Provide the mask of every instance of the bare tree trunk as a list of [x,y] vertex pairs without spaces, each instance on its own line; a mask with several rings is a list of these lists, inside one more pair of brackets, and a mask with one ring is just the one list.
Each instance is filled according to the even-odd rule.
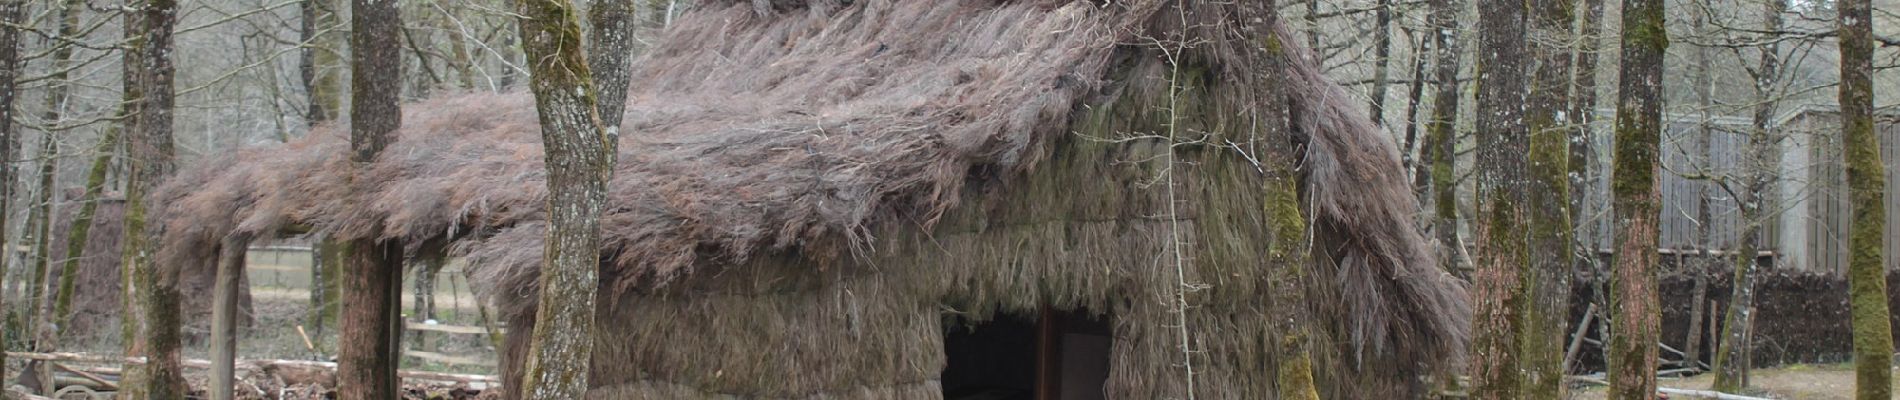
[[459,89],[467,90],[477,87],[476,76],[474,71],[477,63],[468,48],[467,43],[470,39],[456,26],[454,21],[455,17],[446,7],[438,18],[431,18],[438,23],[438,29],[448,33],[449,54],[451,66],[456,73],[456,83]]
[[[373,236],[347,240],[340,291],[343,308],[339,332],[339,400],[378,400],[399,398],[399,383],[396,373],[400,363],[400,301],[402,250],[401,244],[377,239]],[[395,1],[352,0],[351,61],[352,100],[351,105],[351,161],[359,171],[367,167],[389,143],[391,135],[402,123],[399,101],[402,58],[396,38],[401,34],[400,13]]]
[[340,62],[339,50],[332,39],[336,34],[327,31],[340,28],[339,17],[330,0],[303,0],[301,4],[302,22],[300,29],[300,40],[306,45],[300,49],[300,80],[306,91],[306,100],[308,107],[305,113],[306,122],[312,126],[332,120],[339,113],[340,101],[337,72]]
[[237,347],[238,301],[240,294],[240,278],[243,273],[250,238],[243,235],[232,235],[222,240],[218,257],[214,289],[211,349],[211,374],[208,390],[213,400],[233,400],[235,384],[235,364]]
[[[37,351],[47,350],[39,340],[45,338],[47,299],[47,283],[52,255],[50,244],[51,228],[56,198],[54,189],[58,155],[57,142],[52,132],[42,132],[41,148],[36,155],[40,160],[38,191],[29,218],[34,239],[33,252],[33,267],[26,296],[27,307],[25,311],[26,328],[23,333],[30,339],[30,347]],[[33,371],[41,382],[51,382],[50,367],[42,363]],[[48,97],[64,97],[64,89],[56,89]],[[49,112],[49,121],[57,121],[57,112]],[[50,395],[50,391],[43,393]]]
[[[520,48],[518,41],[520,38],[516,35],[511,35],[504,33],[500,33],[501,45],[495,49],[501,51],[496,55],[503,64],[514,63],[516,53],[511,50]],[[516,80],[517,68],[501,68],[501,73],[496,91],[506,91],[513,88]],[[499,2],[506,5],[512,1],[504,0]]]
[[[1702,321],[1704,319],[1710,275],[1708,269],[1704,267],[1705,258],[1699,258],[1685,266],[1693,281],[1691,293],[1691,306],[1689,326],[1684,343],[1682,368],[1699,369],[1700,349],[1703,328]],[[1708,257],[1705,249],[1703,257]],[[1709,220],[1703,219],[1704,224]]]
[[1612,188],[1618,233],[1611,283],[1611,336],[1608,348],[1610,395],[1612,399],[1649,399],[1655,395],[1660,316],[1656,271],[1659,209],[1659,152],[1661,131],[1661,82],[1663,75],[1663,53],[1669,42],[1664,26],[1663,5],[1661,0],[1624,0],[1622,16],[1622,49]]
[[[1416,30],[1406,30],[1406,36],[1412,36],[1412,83],[1406,86],[1406,140],[1398,148],[1398,158],[1400,169],[1412,172],[1412,194],[1419,198],[1419,209],[1423,210],[1431,195],[1424,192],[1431,188],[1431,166],[1420,162],[1418,157],[1425,157],[1426,150],[1419,145],[1419,123],[1423,123],[1419,117],[1419,109],[1425,97],[1425,53],[1432,40],[1418,36]],[[1431,220],[1421,220],[1421,224],[1431,224]]]
[[[20,0],[0,0],[0,20],[7,23],[0,27],[0,315],[6,308],[4,290],[4,278],[7,274],[9,260],[13,251],[8,235],[15,176],[14,165],[18,138],[17,126],[11,122],[15,117],[15,103],[17,99],[17,82],[21,65],[19,51],[19,26],[24,20],[24,2]],[[0,377],[6,376],[6,360],[4,352],[0,350]],[[4,328],[0,326],[0,344],[8,341]]]
[[1432,0],[1430,20],[1434,34],[1434,77],[1435,87],[1433,113],[1426,125],[1426,137],[1421,153],[1421,164],[1430,164],[1431,184],[1434,221],[1431,229],[1438,242],[1439,258],[1445,269],[1461,277],[1468,277],[1464,270],[1464,263],[1455,247],[1459,245],[1455,166],[1457,136],[1454,132],[1458,115],[1457,109],[1462,95],[1459,89],[1458,76],[1460,64],[1459,20],[1460,8],[1455,0]]
[[[543,137],[549,190],[547,246],[540,278],[539,304],[525,367],[522,398],[540,400],[583,398],[589,387],[588,377],[594,342],[594,322],[600,248],[599,216],[606,200],[606,184],[613,171],[616,143],[611,128],[604,128],[594,97],[594,84],[583,52],[574,7],[568,0],[519,0],[520,30],[532,73],[530,88],[535,96]],[[597,61],[626,57],[623,51],[597,57]],[[624,35],[628,32],[605,32],[607,36]]]
[[[416,68],[403,70],[414,72],[415,76],[402,80],[410,84],[410,98],[427,98],[431,96],[435,88],[444,85],[441,75],[434,71],[434,67],[430,60],[430,53],[434,46],[428,31],[423,28],[399,27],[403,41],[408,47],[416,62]],[[423,23],[427,25],[427,14],[423,14]]]
[[1885,275],[1886,270],[1882,244],[1885,221],[1885,179],[1878,140],[1875,133],[1872,73],[1873,67],[1872,8],[1870,0],[1838,0],[1837,5],[1841,56],[1839,97],[1844,138],[1843,143],[1853,216],[1851,220],[1849,277],[1851,318],[1856,369],[1856,398],[1862,400],[1892,399],[1892,360],[1894,349]]
[[[90,238],[90,231],[104,187],[106,175],[119,134],[117,127],[108,127],[97,148],[95,157],[90,168],[79,212],[66,239],[66,247],[59,275],[58,289],[52,297],[54,301],[46,320],[36,332],[40,352],[50,352],[59,348],[59,340],[67,327],[70,316],[71,304],[79,272],[78,263]],[[42,363],[36,374],[41,378],[40,382],[54,382],[49,363]],[[45,388],[50,392],[57,385],[49,385]]]
[[[338,78],[341,61],[335,33],[328,31],[340,28],[338,11],[331,0],[303,0],[301,4],[302,22],[300,29],[300,40],[306,45],[300,49],[301,64],[299,78],[305,90],[307,107],[304,118],[308,129],[335,119],[341,107]],[[342,263],[339,256],[337,242],[325,236],[319,238],[313,257],[309,312],[306,323],[310,328],[308,333],[320,353],[324,347],[327,327],[336,324],[338,308],[339,278]]]
[[346,306],[341,314],[338,336],[338,400],[370,400],[399,398],[399,383],[396,373],[399,366],[400,337],[397,332],[402,322],[397,317],[401,276],[402,248],[398,244],[371,240],[350,240],[344,255],[345,273],[342,277],[342,301]]
[[1307,47],[1322,59],[1316,61],[1323,61],[1324,56],[1322,50],[1322,39],[1319,34],[1320,29],[1319,24],[1319,13],[1320,0],[1306,0],[1305,4],[1306,8],[1304,19],[1307,25],[1306,29],[1307,37]]
[[1529,177],[1526,172],[1530,138],[1525,123],[1527,70],[1526,23],[1527,3],[1492,1],[1480,3],[1480,40],[1483,51],[1479,52],[1477,108],[1478,156],[1478,232],[1476,290],[1472,392],[1473,399],[1522,399],[1527,377],[1520,365],[1523,355],[1519,345],[1525,332],[1525,312],[1529,311],[1528,285],[1530,262],[1526,239],[1530,233]]
[[[48,286],[54,253],[51,247],[52,221],[55,217],[57,161],[60,157],[56,137],[57,127],[42,132],[41,149],[37,155],[40,159],[39,190],[33,211],[29,219],[33,224],[35,258],[30,285],[27,291],[27,334],[32,338],[33,350],[50,351],[47,341],[50,337],[52,292]],[[79,39],[79,13],[85,7],[81,1],[67,0],[58,3],[58,40],[53,44],[52,65],[56,72],[49,75],[43,120],[47,126],[56,127],[63,125],[64,110],[70,98],[70,77],[66,71],[72,66],[73,52],[72,45],[65,41]],[[41,362],[34,372],[41,382],[51,382],[50,365]],[[51,394],[51,385],[47,385],[44,394]]]
[[[177,399],[185,397],[186,389],[181,362],[180,341],[180,295],[177,289],[179,266],[159,266],[152,257],[163,233],[160,225],[146,225],[146,196],[174,171],[173,116],[174,102],[171,54],[177,7],[175,0],[143,0],[128,14],[127,33],[131,41],[125,53],[129,84],[125,91],[129,118],[126,130],[128,149],[128,166],[125,262],[128,270],[124,278],[132,288],[127,295],[128,315],[142,315],[142,318],[127,318],[137,331],[136,340],[128,342],[127,356],[145,356],[147,361],[131,384],[121,384],[130,399]],[[128,372],[141,367],[126,365]]]
[[[1529,208],[1537,210],[1566,210],[1570,205],[1569,124],[1568,113],[1571,72],[1569,45],[1574,42],[1571,30],[1574,23],[1574,0],[1539,0],[1530,2],[1530,55],[1536,59],[1527,108],[1526,123],[1529,134],[1530,179],[1528,183]],[[1520,339],[1521,362],[1527,398],[1557,400],[1563,397],[1564,380],[1563,360],[1573,262],[1571,221],[1567,212],[1525,212],[1529,216],[1530,246],[1526,282],[1523,335]]]
[[589,42],[592,46],[587,55],[590,71],[598,88],[598,103],[600,120],[609,140],[615,140],[622,120],[630,77],[629,60],[636,44],[636,35],[639,31],[640,22],[635,9],[635,0],[601,0],[595,2],[590,10],[589,21],[593,28]]
[[[1749,140],[1746,185],[1740,204],[1744,230],[1738,248],[1742,250],[1732,265],[1732,281],[1728,310],[1722,324],[1723,331],[1715,353],[1712,366],[1716,373],[1712,389],[1727,393],[1739,393],[1749,385],[1749,361],[1752,356],[1750,336],[1745,328],[1752,325],[1752,314],[1745,312],[1754,306],[1755,282],[1757,263],[1755,259],[1756,247],[1760,241],[1765,207],[1770,206],[1766,200],[1771,194],[1767,187],[1774,167],[1778,161],[1774,155],[1773,120],[1777,104],[1780,64],[1778,42],[1768,41],[1762,46],[1758,64],[1753,72],[1757,98]],[[1781,1],[1763,1],[1764,31],[1779,31],[1785,3]]]
[[1573,194],[1569,202],[1575,237],[1576,255],[1592,270],[1594,278],[1602,276],[1597,258],[1598,232],[1587,203],[1589,197],[1582,194],[1593,192],[1597,172],[1595,168],[1597,157],[1594,141],[1595,116],[1598,84],[1597,61],[1603,39],[1599,37],[1602,24],[1603,0],[1582,0],[1582,12],[1578,22],[1578,45],[1575,49],[1574,78],[1571,89],[1569,114],[1575,119],[1569,150]]
[[[401,385],[394,374],[401,361],[401,292],[403,285],[403,246],[371,237],[347,241],[340,289],[344,306],[338,340],[338,398],[345,400],[379,400],[398,397]],[[403,124],[403,109],[398,105],[403,73],[403,56],[395,39],[403,26],[396,3],[374,0],[352,0],[350,40],[350,94],[350,160],[357,169],[365,169],[390,143],[390,134]]]
[[[1711,269],[1717,258],[1710,252],[1715,246],[1712,225],[1714,221],[1711,206],[1711,198],[1716,194],[1713,181],[1707,179],[1696,183],[1699,194],[1696,230],[1697,258],[1680,266],[1690,274],[1694,282],[1690,318],[1690,328],[1685,339],[1683,368],[1699,369],[1702,328]],[[1713,75],[1711,71],[1708,46],[1695,45],[1692,68],[1694,72],[1693,87],[1697,104],[1696,153],[1690,155],[1696,164],[1694,168],[1706,175],[1713,175],[1715,166],[1712,149],[1714,131],[1713,112]],[[1692,13],[1692,27],[1696,35],[1707,38],[1711,36],[1707,22],[1702,13]],[[1695,7],[1707,7],[1706,2]]]
[[[1418,144],[1421,121],[1419,111],[1424,100],[1424,90],[1426,55],[1430,39],[1417,36],[1417,32],[1408,31],[1413,38],[1412,55],[1411,80],[1407,92],[1407,107],[1404,113],[1406,122],[1404,130],[1404,140],[1401,146],[1402,168],[1412,173],[1414,193],[1421,203],[1421,209],[1425,209],[1429,199],[1430,176],[1429,163],[1419,161],[1428,150]],[[1429,226],[1429,218],[1420,222]]]
[[[1574,229],[1574,252],[1581,262],[1579,267],[1587,269],[1590,279],[1588,283],[1596,294],[1590,301],[1600,310],[1608,310],[1604,278],[1608,275],[1599,257],[1599,249],[1602,244],[1597,204],[1588,193],[1594,193],[1599,177],[1604,174],[1598,166],[1595,129],[1599,82],[1597,61],[1602,48],[1603,0],[1582,0],[1581,13],[1577,30],[1579,39],[1575,54],[1575,76],[1572,83],[1570,113],[1576,121],[1569,146],[1571,170],[1571,185],[1575,189],[1569,203]],[[1588,334],[1588,330],[1582,330],[1578,335]]]
[[[1376,40],[1375,49],[1373,87],[1368,107],[1369,114],[1374,124],[1381,127],[1385,127],[1385,105],[1388,83],[1391,41],[1391,0],[1378,0],[1376,6],[1376,23],[1378,31],[1374,33]],[[1408,147],[1403,151],[1409,151]]]

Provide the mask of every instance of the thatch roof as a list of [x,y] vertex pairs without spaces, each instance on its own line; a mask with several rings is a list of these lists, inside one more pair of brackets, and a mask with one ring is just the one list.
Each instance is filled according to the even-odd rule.
[[[978,187],[1009,191],[1001,177],[1033,175],[1049,158],[1052,144],[1071,138],[1075,115],[1113,81],[1114,71],[1160,61],[1118,57],[1162,39],[1194,43],[1189,55],[1206,82],[1230,85],[1221,102],[1238,111],[1258,102],[1254,78],[1262,49],[1256,38],[1236,37],[1232,25],[1261,23],[1234,14],[1246,4],[1193,2],[1183,14],[1166,1],[1098,2],[1056,0],[993,2],[868,0],[757,1],[705,1],[670,26],[661,44],[636,61],[603,228],[603,284],[623,291],[663,285],[699,269],[746,265],[763,257],[794,257],[817,266],[849,264],[877,253],[875,233],[910,225],[928,227]],[[400,240],[413,247],[429,239],[446,238],[482,272],[509,320],[532,311],[544,231],[545,180],[533,101],[527,93],[477,94],[439,98],[404,106],[404,125],[377,161],[353,168],[346,159],[347,137],[336,127],[321,128],[288,145],[240,151],[188,168],[154,194],[167,235],[159,256],[170,264],[207,268],[219,239],[233,233],[267,234],[293,223],[338,237]],[[1443,365],[1461,352],[1470,315],[1462,287],[1439,271],[1411,220],[1416,208],[1394,145],[1306,60],[1300,58],[1285,75],[1305,153],[1300,169],[1327,265],[1318,278],[1340,297],[1322,300],[1344,314],[1350,342],[1370,353],[1403,353],[1401,370]]]
[[[106,317],[119,314],[122,305],[120,300],[121,284],[119,279],[122,254],[124,201],[118,198],[100,199],[92,222],[87,232],[88,237],[78,261],[70,325],[65,329],[80,334],[91,334],[97,329],[108,329]],[[62,273],[60,269],[67,260],[67,242],[82,206],[76,202],[63,207],[53,227],[51,247],[55,256],[52,260],[49,287],[57,289]]]
[[[123,198],[115,193],[110,193],[99,200],[76,266],[78,270],[72,299],[70,319],[62,329],[67,335],[118,335],[116,316],[121,316],[123,283],[120,279],[123,255],[122,250],[125,203]],[[196,318],[186,318],[188,330],[193,333],[205,333],[208,329],[212,285],[215,279],[215,271],[208,269],[189,269],[179,278],[180,292],[187,294],[183,311]],[[82,200],[74,200],[60,207],[60,215],[54,222],[50,246],[54,253],[49,272],[49,288],[57,290],[68,251],[67,242],[83,206]],[[244,312],[246,324],[251,306],[249,291],[240,294],[240,310]],[[83,191],[75,188],[65,196],[69,199],[82,199]]]

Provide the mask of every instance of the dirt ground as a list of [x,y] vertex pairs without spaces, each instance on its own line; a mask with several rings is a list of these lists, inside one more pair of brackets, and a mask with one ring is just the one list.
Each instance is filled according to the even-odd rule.
[[[1751,376],[1752,390],[1746,395],[1777,399],[1806,400],[1849,400],[1853,399],[1854,377],[1850,364],[1796,364],[1782,367],[1755,370]],[[1713,382],[1713,374],[1703,374],[1694,377],[1682,378],[1663,378],[1659,383],[1660,387],[1696,390],[1707,390]],[[1605,387],[1593,385],[1573,391],[1571,399],[1592,400],[1605,399]],[[1691,399],[1696,398],[1677,395],[1670,399]]]

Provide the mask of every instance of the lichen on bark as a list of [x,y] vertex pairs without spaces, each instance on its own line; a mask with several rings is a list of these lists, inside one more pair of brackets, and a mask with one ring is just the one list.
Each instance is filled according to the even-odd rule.
[[[531,83],[542,132],[548,178],[548,231],[539,284],[539,296],[520,398],[542,400],[582,398],[589,389],[588,377],[595,336],[594,318],[601,244],[599,218],[606,201],[606,183],[613,170],[616,142],[603,127],[596,101],[594,83],[582,47],[581,31],[573,5],[567,0],[520,0],[517,5],[523,48],[530,61]],[[617,64],[607,59],[602,65]]]
[[1471,395],[1477,399],[1516,399],[1525,397],[1526,372],[1521,364],[1526,357],[1522,349],[1533,300],[1527,291],[1533,289],[1530,251],[1533,215],[1530,211],[1533,179],[1528,173],[1531,133],[1526,125],[1528,52],[1525,39],[1527,2],[1485,2],[1480,4],[1480,18],[1490,21],[1480,26],[1479,39],[1486,51],[1480,52],[1476,69],[1478,76],[1477,110],[1478,152],[1476,170],[1478,175],[1476,271],[1473,276],[1476,289],[1473,366]]

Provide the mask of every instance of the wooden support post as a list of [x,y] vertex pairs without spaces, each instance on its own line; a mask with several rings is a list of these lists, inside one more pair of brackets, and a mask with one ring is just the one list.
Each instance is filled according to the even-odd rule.
[[208,390],[212,400],[232,400],[234,396],[238,301],[240,277],[243,273],[250,238],[239,233],[223,239],[219,253],[214,288],[211,350],[211,375]]

